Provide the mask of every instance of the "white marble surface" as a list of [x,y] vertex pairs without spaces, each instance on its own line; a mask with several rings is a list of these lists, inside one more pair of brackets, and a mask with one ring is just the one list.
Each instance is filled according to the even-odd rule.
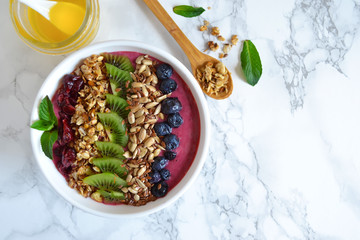
[[[0,120],[0,239],[213,239],[327,239],[360,239],[360,34],[360,0],[273,0],[184,0],[160,1],[194,44],[201,50],[205,49],[205,42],[213,38],[207,33],[201,33],[197,29],[203,19],[209,20],[213,26],[219,26],[226,39],[236,33],[241,40],[251,39],[259,50],[263,65],[263,76],[254,88],[242,81],[239,61],[240,45],[236,46],[224,61],[233,74],[234,86],[233,96],[223,101],[208,99],[213,129],[210,152],[205,165],[195,183],[175,204],[157,213],[145,217],[125,220],[106,219],[89,214],[72,206],[56,194],[40,173],[32,154],[29,139],[29,115],[37,91],[48,74],[65,56],[48,56],[35,52],[21,42],[12,27],[8,13],[8,1],[0,1],[0,49],[1,53],[0,108],[2,112]],[[101,0],[101,28],[94,42],[111,39],[129,39],[148,42],[167,50],[189,66],[185,55],[170,36],[140,0]],[[173,14],[171,8],[180,4],[192,4],[212,8],[198,18],[187,19]]]

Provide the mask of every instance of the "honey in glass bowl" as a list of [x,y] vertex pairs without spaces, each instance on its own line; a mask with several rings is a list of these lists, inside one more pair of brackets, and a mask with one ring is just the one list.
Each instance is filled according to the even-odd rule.
[[[96,35],[99,25],[99,5],[98,0],[58,0],[57,2],[71,3],[69,4],[55,4],[49,11],[50,21],[45,18],[37,12],[16,0],[10,0],[10,12],[13,24],[17,32],[24,42],[31,47],[36,50],[47,54],[51,54],[55,55],[68,53],[85,46],[91,42]],[[55,21],[59,24],[54,25],[52,20],[61,19],[61,21]]]

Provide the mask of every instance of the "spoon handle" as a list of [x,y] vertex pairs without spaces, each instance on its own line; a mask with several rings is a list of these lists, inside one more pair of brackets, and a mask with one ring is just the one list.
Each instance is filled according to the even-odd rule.
[[148,7],[177,42],[183,50],[189,59],[194,72],[194,63],[197,61],[201,60],[203,57],[201,52],[197,49],[180,29],[177,25],[158,1],[159,0],[143,0]]

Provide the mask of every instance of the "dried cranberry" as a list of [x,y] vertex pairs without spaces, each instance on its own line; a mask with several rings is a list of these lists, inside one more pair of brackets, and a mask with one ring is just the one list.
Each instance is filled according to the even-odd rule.
[[77,95],[78,95],[76,92],[76,97],[69,97],[67,103],[72,104],[70,105],[75,106],[77,103]]
[[75,76],[77,77],[73,79],[74,83],[72,90],[75,93],[77,93],[83,88],[84,82],[80,76]]
[[[67,114],[66,113],[61,111],[60,113],[59,111],[59,115],[61,120],[64,119],[70,120],[71,118],[71,116]],[[60,125],[59,128],[61,128]]]
[[73,115],[75,112],[75,107],[71,105],[66,105],[62,107],[63,112],[69,115]]
[[67,93],[78,93],[78,91],[82,88],[83,82],[83,81],[80,76],[73,75],[69,74],[68,74],[64,76],[64,80],[65,90]]
[[71,164],[75,161],[76,157],[76,153],[74,149],[66,147],[65,147],[63,151],[62,158],[62,162],[61,160],[63,167],[67,168],[71,166]]
[[63,129],[62,133],[61,144],[64,145],[72,141],[73,141],[74,137],[74,133],[70,126],[70,125],[67,119],[63,119],[62,121]]
[[57,97],[57,104],[60,106],[62,106],[64,102],[65,97],[66,97],[64,93],[61,92]]
[[59,157],[63,156],[62,155],[63,148],[60,144],[59,141],[56,141],[53,146],[53,155]]

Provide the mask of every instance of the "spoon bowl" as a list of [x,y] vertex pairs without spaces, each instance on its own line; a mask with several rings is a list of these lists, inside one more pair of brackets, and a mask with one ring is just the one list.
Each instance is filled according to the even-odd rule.
[[[187,56],[190,62],[193,74],[198,82],[197,75],[197,71],[210,61],[214,65],[220,62],[220,61],[212,57],[201,52],[197,49],[180,29],[161,5],[157,0],[143,0],[144,2],[154,14],[167,30],[173,37],[177,42],[183,50]],[[210,93],[206,91],[202,88],[203,92],[209,96],[215,99],[224,99],[230,96],[233,90],[233,84],[230,72],[226,69],[229,75],[226,87],[227,91],[220,92],[219,94]]]

